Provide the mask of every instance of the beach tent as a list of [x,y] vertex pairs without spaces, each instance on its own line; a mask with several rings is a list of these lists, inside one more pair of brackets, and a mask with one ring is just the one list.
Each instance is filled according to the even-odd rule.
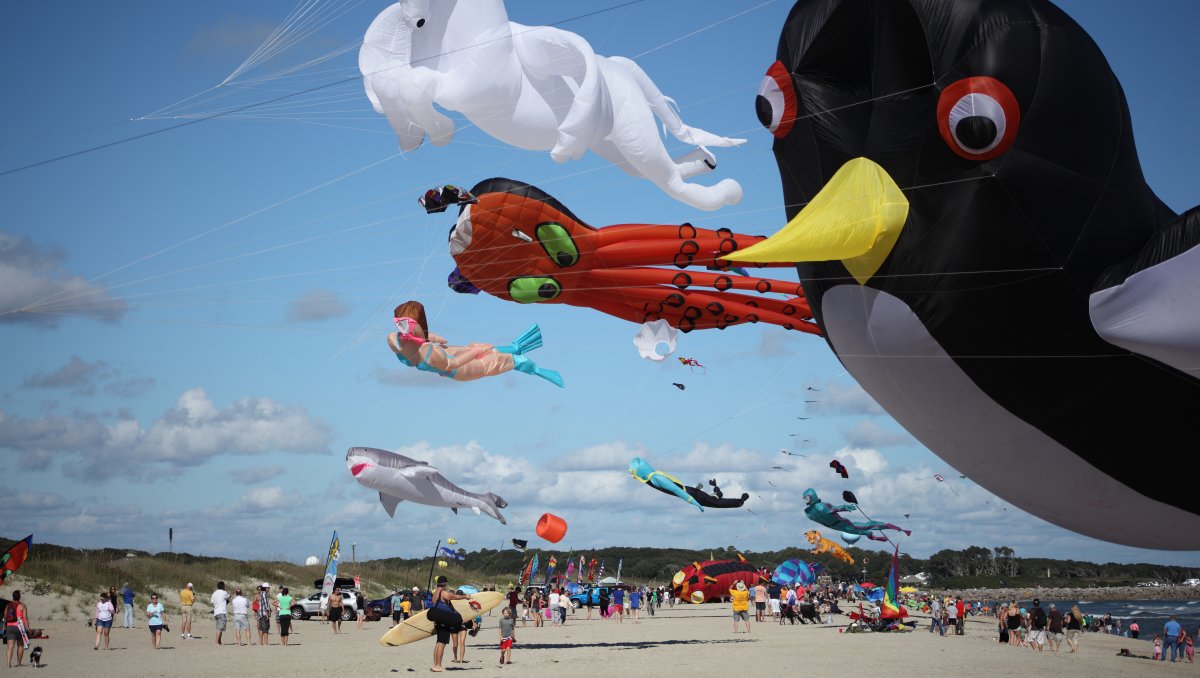
[[616,578],[612,577],[607,577],[602,579],[597,583],[600,585],[616,585],[620,583]]

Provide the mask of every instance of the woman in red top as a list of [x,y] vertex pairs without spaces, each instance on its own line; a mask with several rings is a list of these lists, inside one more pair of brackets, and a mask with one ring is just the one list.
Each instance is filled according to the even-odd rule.
[[17,667],[22,665],[25,646],[27,642],[28,616],[25,604],[21,602],[21,592],[17,590],[12,593],[12,600],[6,607],[4,612],[5,630],[4,636],[7,642],[6,658],[9,668],[13,668],[12,659],[15,648],[17,655]]

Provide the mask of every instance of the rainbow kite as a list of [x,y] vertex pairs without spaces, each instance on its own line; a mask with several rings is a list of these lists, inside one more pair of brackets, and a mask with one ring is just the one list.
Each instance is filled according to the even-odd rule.
[[897,602],[898,552],[898,545],[894,553],[892,563],[886,580],[885,591],[880,618],[902,619],[908,616],[907,610]]
[[24,562],[32,545],[32,534],[15,544],[6,552],[0,558],[0,584],[3,584],[8,576],[16,572]]

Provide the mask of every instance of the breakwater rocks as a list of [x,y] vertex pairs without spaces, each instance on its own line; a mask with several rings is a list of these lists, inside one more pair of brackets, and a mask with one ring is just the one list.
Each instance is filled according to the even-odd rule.
[[1028,601],[1035,597],[1045,600],[1192,600],[1200,599],[1200,586],[1170,586],[1148,587],[1119,586],[1121,587],[1082,587],[1062,588],[1038,587],[983,589],[945,589],[951,595],[960,595],[969,600],[1009,600]]

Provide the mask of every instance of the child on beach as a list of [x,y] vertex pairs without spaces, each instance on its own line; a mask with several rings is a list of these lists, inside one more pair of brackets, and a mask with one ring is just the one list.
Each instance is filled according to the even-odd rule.
[[502,611],[502,617],[499,623],[500,647],[501,651],[500,664],[511,664],[511,650],[512,646],[515,641],[515,619],[512,618],[510,608],[505,607]]
[[1194,654],[1193,639],[1191,635],[1187,635],[1185,631],[1184,646],[1185,654],[1189,663],[1194,663]]
[[1160,660],[1162,654],[1163,642],[1161,634],[1156,633],[1153,639],[1153,660]]

